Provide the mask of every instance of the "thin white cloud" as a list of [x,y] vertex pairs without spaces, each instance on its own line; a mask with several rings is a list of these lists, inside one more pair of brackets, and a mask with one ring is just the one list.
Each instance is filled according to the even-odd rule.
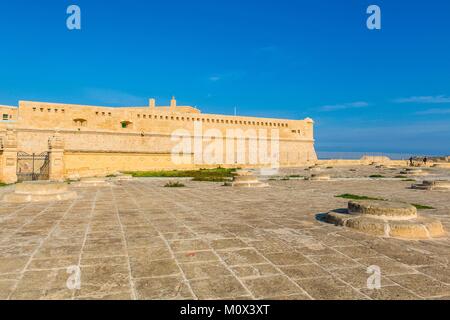
[[370,106],[368,102],[361,101],[357,101],[359,102],[346,103],[342,104],[330,105],[326,105],[319,108],[320,111],[327,112],[342,110],[350,109],[363,108]]
[[417,115],[441,115],[450,114],[450,110],[449,108],[443,109],[433,108],[435,109],[429,109],[422,111],[416,112]]
[[245,72],[241,71],[229,71],[231,72],[221,73],[222,74],[217,73],[210,76],[208,78],[209,81],[214,82],[229,80],[238,80],[242,78],[245,74]]
[[400,98],[393,101],[396,103],[406,103],[427,104],[445,104],[450,103],[450,97],[445,95],[440,95],[436,96],[415,96],[407,98]]
[[208,79],[213,82],[217,82],[217,81],[221,80],[221,77],[219,76],[212,76]]

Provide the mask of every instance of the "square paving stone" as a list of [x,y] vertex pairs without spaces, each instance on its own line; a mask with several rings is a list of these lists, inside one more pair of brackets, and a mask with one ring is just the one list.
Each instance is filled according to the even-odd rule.
[[142,300],[177,300],[192,299],[194,298],[187,285],[180,276],[172,276],[170,277],[153,278],[139,279],[135,280],[134,282],[137,295],[137,299]]
[[0,300],[6,300],[13,291],[14,288],[16,284],[16,281],[10,280],[4,280],[6,281],[0,280]]
[[180,266],[188,280],[210,278],[214,278],[218,277],[231,276],[231,273],[223,264],[216,262],[209,263],[205,262],[201,262],[197,263],[184,263],[180,264]]
[[219,258],[215,255],[213,251],[209,250],[205,251],[182,252],[175,253],[175,257],[177,261],[181,263],[198,262],[206,262],[219,261]]
[[326,278],[304,279],[296,280],[297,284],[305,290],[313,299],[322,300],[339,300],[368,299],[364,295],[358,292],[338,279],[331,277]]
[[62,257],[43,259],[32,259],[27,269],[30,270],[40,270],[60,268],[67,268],[74,265],[78,265],[79,257],[77,256],[71,256],[69,257]]
[[418,300],[421,298],[414,294],[410,291],[405,289],[400,286],[395,285],[393,286],[386,286],[379,289],[370,289],[366,288],[359,290],[364,294],[374,300]]
[[239,239],[233,238],[235,239],[220,239],[212,240],[211,243],[211,247],[217,250],[230,249],[236,249],[249,247],[246,243]]
[[425,298],[436,296],[442,296],[450,294],[450,286],[424,275],[420,274],[410,274],[406,275],[389,276],[390,279],[395,282],[418,295]]
[[347,247],[338,247],[334,248],[334,249],[347,256],[354,259],[361,258],[378,256],[379,255],[377,251],[373,250],[370,249],[364,246],[349,246]]
[[124,291],[126,292],[115,293],[103,295],[94,295],[81,297],[77,297],[76,300],[100,300],[113,301],[132,300],[133,298],[132,293],[129,291]]
[[323,268],[328,271],[337,270],[335,269],[352,267],[361,266],[360,264],[352,259],[347,257],[343,255],[338,254],[336,255],[313,256],[308,257],[312,260],[312,261],[318,264]]
[[107,265],[111,266],[118,265],[127,265],[128,263],[128,258],[125,256],[109,256],[107,257],[91,257],[93,258],[83,257],[81,260],[81,266]]
[[261,277],[253,279],[243,280],[243,282],[247,288],[251,291],[255,298],[260,299],[268,298],[283,295],[287,295],[297,293],[302,293],[301,289],[285,276],[278,275],[274,276]]
[[34,257],[38,259],[49,258],[62,257],[79,256],[80,252],[81,252],[82,246],[80,245],[74,245],[76,246],[68,245],[63,245],[65,246],[51,247],[44,247],[38,250],[38,251]]
[[259,254],[256,250],[252,249],[238,249],[240,250],[226,251],[217,251],[218,255],[229,265],[231,266],[252,264],[267,263],[263,256]]
[[294,279],[315,278],[320,277],[329,277],[331,274],[315,264],[303,264],[305,265],[289,266],[280,267],[281,271],[291,278]]
[[223,277],[211,279],[195,280],[190,281],[191,288],[196,296],[200,299],[225,299],[243,295],[247,295],[248,293],[238,280],[235,277],[230,276],[226,277]]
[[307,264],[311,263],[311,260],[310,260],[300,253],[296,252],[285,252],[281,253],[277,253],[265,254],[265,257],[269,260],[276,265],[281,266],[292,265]]
[[436,266],[431,266],[421,267],[417,268],[418,271],[430,276],[435,279],[444,283],[449,284],[450,284],[450,266],[448,265],[434,265]]
[[190,240],[178,240],[170,241],[169,244],[173,251],[176,252],[197,251],[210,249],[210,248],[207,242],[203,240],[197,239],[194,239]]
[[252,265],[238,266],[232,267],[233,272],[240,278],[251,278],[264,276],[271,275],[280,274],[280,271],[272,265],[270,264],[259,264],[257,265]]
[[132,277],[135,278],[158,277],[176,275],[180,274],[180,270],[176,263],[176,261],[172,259],[158,260],[151,261],[146,259],[136,258],[132,258],[130,261],[131,271]]
[[0,274],[13,273],[20,272],[23,270],[30,259],[30,257],[26,256],[18,256],[16,257],[8,257],[6,258],[0,257]]
[[173,258],[173,254],[172,253],[167,246],[163,246],[159,247],[149,247],[135,248],[131,248],[128,250],[128,254],[130,258],[133,258],[146,259],[150,261],[155,260],[169,259]]
[[118,292],[122,292],[126,290],[130,290],[130,285],[129,272],[126,266],[118,265],[113,266],[103,265],[91,266],[81,267],[81,289],[75,291],[75,296],[87,296],[95,294],[108,294]]

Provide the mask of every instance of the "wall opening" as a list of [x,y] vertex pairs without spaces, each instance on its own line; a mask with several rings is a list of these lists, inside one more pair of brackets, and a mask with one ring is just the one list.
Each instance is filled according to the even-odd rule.
[[131,127],[132,123],[133,122],[127,121],[122,121],[121,124],[121,128],[125,129]]
[[80,127],[86,127],[87,125],[87,120],[83,119],[74,119],[73,122],[75,126]]

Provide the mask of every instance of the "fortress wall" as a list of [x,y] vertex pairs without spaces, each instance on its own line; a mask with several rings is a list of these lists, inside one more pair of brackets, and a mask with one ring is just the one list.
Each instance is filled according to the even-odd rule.
[[[155,135],[149,134],[142,136],[138,133],[92,132],[63,131],[59,132],[64,141],[65,155],[64,153],[65,171],[68,174],[75,171],[85,171],[90,168],[95,170],[103,168],[109,173],[117,171],[149,170],[160,169],[188,169],[208,167],[227,166],[252,167],[261,165],[250,162],[249,146],[250,141],[235,140],[232,150],[236,161],[240,159],[237,154],[237,144],[241,141],[245,144],[245,163],[225,163],[221,161],[215,163],[205,162],[197,165],[191,161],[180,165],[172,162],[171,153],[174,147],[180,141],[172,141],[170,135]],[[279,144],[280,166],[285,167],[303,165],[308,162],[313,162],[317,159],[312,141],[306,141],[280,140]],[[17,130],[18,140],[18,151],[37,154],[48,151],[48,140],[55,134],[53,130],[29,130]],[[219,149],[223,152],[221,159],[226,159],[226,140],[220,139],[223,148]],[[211,141],[204,140],[202,144],[204,151],[211,145]],[[267,152],[269,155],[272,149],[271,141],[267,140]],[[191,145],[191,152],[195,151],[193,139]],[[188,160],[192,160],[190,156]]]
[[[201,114],[199,110],[191,107],[142,107],[114,108],[21,101],[18,108],[12,108],[16,113],[17,120],[12,123],[0,122],[0,133],[13,125],[17,139],[17,151],[38,154],[49,151],[49,140],[57,133],[64,143],[64,163],[66,175],[76,172],[87,174],[94,172],[111,173],[119,171],[167,169],[186,169],[224,166],[255,167],[276,165],[268,160],[263,164],[250,161],[252,154],[250,145],[254,145],[255,137],[260,145],[267,145],[267,152],[271,153],[273,147],[279,147],[279,166],[299,166],[318,160],[314,150],[313,129],[313,121],[309,119],[301,120],[292,120]],[[220,146],[221,157],[213,161],[193,162],[194,138],[203,138],[202,146],[205,151],[213,145]],[[173,163],[171,153],[185,135],[191,138],[189,150],[185,150],[184,163]],[[224,147],[229,145],[228,135],[234,139],[231,159],[226,159],[225,152],[231,152]],[[245,162],[236,160],[243,158],[238,156],[237,145],[244,145]],[[273,144],[272,137],[276,138],[277,143]],[[127,122],[124,127],[121,122]]]
[[4,121],[8,122],[11,121],[15,121],[17,120],[17,116],[18,110],[16,107],[0,105],[0,122],[4,122]]

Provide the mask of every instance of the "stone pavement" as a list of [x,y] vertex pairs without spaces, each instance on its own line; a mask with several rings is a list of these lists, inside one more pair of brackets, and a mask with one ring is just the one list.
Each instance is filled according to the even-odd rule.
[[[422,211],[441,219],[446,229],[450,230],[450,193],[409,189],[412,182],[384,179],[373,180],[305,181],[299,180],[269,181],[270,188],[241,189],[223,186],[219,183],[185,182],[187,188],[164,188],[165,181],[157,179],[118,182],[115,187],[98,187],[78,188],[79,199],[63,202],[19,205],[0,202],[0,299],[450,299],[450,240],[446,238],[429,241],[406,241],[373,237],[321,222],[320,215],[330,210],[346,207],[347,200],[334,197],[339,194],[348,193],[378,197],[432,206],[437,209]],[[331,174],[343,177],[362,177],[382,171],[387,176],[396,174],[385,169],[359,168],[330,169]],[[372,290],[367,287],[367,268],[373,265],[379,266],[381,271],[381,290]],[[81,285],[79,290],[68,290],[67,281],[71,274],[66,271],[69,266],[80,266]],[[293,169],[285,172],[304,175],[304,169]],[[0,198],[9,189],[0,188]],[[449,174],[443,170],[435,174]]]

